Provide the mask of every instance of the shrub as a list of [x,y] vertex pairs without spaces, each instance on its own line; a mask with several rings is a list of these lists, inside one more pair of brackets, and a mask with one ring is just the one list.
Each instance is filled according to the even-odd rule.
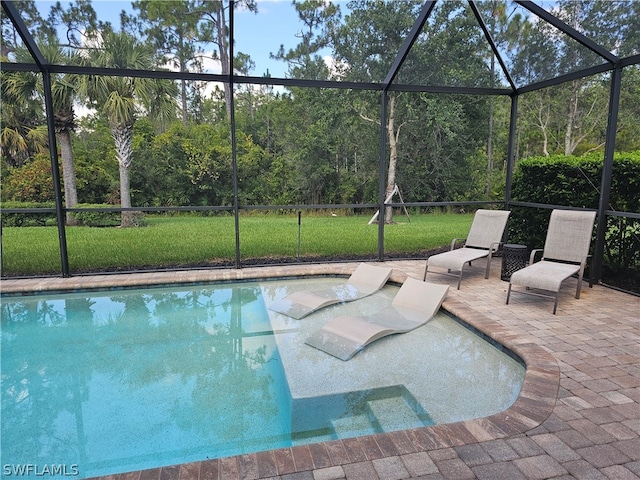
[[84,226],[95,227],[118,226],[120,223],[120,213],[116,212],[96,211],[97,208],[113,208],[113,205],[105,204],[79,204],[75,207],[87,210],[73,212],[78,224]]
[[[55,209],[55,202],[26,202],[10,201],[0,203],[0,207],[3,211],[1,217],[2,227],[11,227],[56,225],[56,215],[55,211],[45,211],[6,213],[4,210],[11,209]],[[74,216],[78,225],[92,227],[104,227],[119,226],[121,219],[120,212],[98,211],[96,209],[110,208],[114,208],[114,205],[106,204],[78,204],[75,208],[84,209],[81,211],[74,211]],[[131,213],[135,227],[142,227],[146,225],[146,220],[143,212],[133,212]]]
[[43,155],[38,155],[34,160],[18,168],[9,169],[7,178],[3,178],[2,191],[3,198],[19,202],[51,202],[55,201],[55,194],[53,185],[51,164],[49,159]]
[[[532,157],[519,162],[514,173],[512,191],[512,199],[516,201],[593,209],[598,209],[599,205],[603,162],[602,154],[596,153],[581,157],[559,155],[548,157]],[[640,269],[640,222],[634,219],[609,216],[607,222],[605,260],[610,270]],[[622,212],[640,212],[640,152],[616,153],[614,158],[611,193],[607,209]],[[550,211],[546,209],[514,206],[509,223],[509,241],[521,243],[533,248],[541,248],[544,244]]]
[[31,213],[24,212],[16,213],[7,213],[3,210],[10,209],[55,209],[55,202],[30,202],[8,201],[0,203],[0,207],[3,211],[1,217],[1,222],[3,227],[8,226],[13,226],[17,227],[24,226],[43,226],[47,224],[55,224],[56,220],[56,213],[43,211]]

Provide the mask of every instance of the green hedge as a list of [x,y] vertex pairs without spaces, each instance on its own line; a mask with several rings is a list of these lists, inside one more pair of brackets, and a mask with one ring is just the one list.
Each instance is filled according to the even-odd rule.
[[[77,212],[73,212],[78,225],[97,227],[116,226],[120,225],[120,212],[99,212],[88,209],[103,208],[113,208],[113,205],[105,204],[78,204],[75,208],[80,208],[87,209],[87,211]],[[2,211],[2,226],[14,226],[18,227],[27,226],[35,226],[56,225],[56,212],[16,213],[6,213]],[[10,209],[55,209],[55,202],[25,202],[9,201],[0,203],[1,210]],[[136,216],[136,225],[140,225],[144,224],[144,215],[140,212],[135,212]]]
[[113,205],[105,204],[79,204],[74,208],[80,208],[87,209],[86,211],[78,212],[74,212],[73,214],[79,226],[80,225],[93,227],[120,226],[120,212],[102,212],[88,209],[103,208],[113,208]]
[[[532,157],[519,162],[514,172],[512,191],[512,200],[519,201],[595,209],[599,207],[603,160],[602,153],[595,153],[582,157],[557,155],[549,157]],[[608,209],[623,212],[640,212],[640,151],[629,153],[616,153],[614,159],[611,193]],[[605,253],[605,260],[612,268],[640,268],[640,224],[637,220],[609,217]],[[544,245],[550,210],[524,207],[513,207],[509,223],[509,242],[525,244],[530,248],[540,248]]]
[[34,226],[55,225],[56,221],[56,212],[16,213],[6,213],[4,209],[50,209],[55,208],[55,202],[30,202],[8,201],[6,202],[0,202],[0,209],[2,209],[1,220],[3,227],[8,226]]

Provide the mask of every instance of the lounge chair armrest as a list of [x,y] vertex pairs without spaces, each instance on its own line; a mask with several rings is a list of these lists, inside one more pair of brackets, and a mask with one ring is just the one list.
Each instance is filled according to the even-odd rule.
[[535,261],[535,256],[538,252],[542,252],[544,250],[542,249],[533,249],[531,252],[529,260],[529,265],[533,264]]
[[491,244],[489,249],[490,253],[490,256],[492,256],[498,249],[500,245],[502,245],[503,242],[495,242]]
[[465,238],[466,239],[453,238],[450,245],[450,250],[454,250],[456,245],[456,244],[459,240],[464,241],[467,239]]

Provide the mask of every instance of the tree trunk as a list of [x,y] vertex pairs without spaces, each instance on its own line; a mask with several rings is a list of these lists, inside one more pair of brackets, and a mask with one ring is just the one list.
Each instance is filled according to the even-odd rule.
[[[116,125],[111,127],[111,133],[114,140],[116,151],[116,156],[119,164],[120,182],[120,198],[121,208],[131,208],[131,203],[129,169],[131,164],[133,125]],[[134,212],[127,211],[121,213],[121,227],[128,227],[135,226],[135,216]]]
[[[121,208],[131,208],[130,193],[130,189],[129,168],[121,164],[119,165],[120,179],[120,188]],[[121,214],[121,227],[131,227],[135,226],[135,212],[127,211],[123,211]]]
[[573,141],[573,131],[575,127],[578,113],[579,94],[580,84],[577,80],[570,83],[570,98],[568,104],[567,124],[565,132],[565,155],[571,155],[573,152],[576,146]]
[[544,156],[549,157],[548,144],[548,137],[547,133],[546,128],[543,128],[542,131],[543,137],[542,152]]
[[187,97],[186,84],[186,80],[182,79],[181,82],[181,97],[182,121],[185,128],[188,124],[188,116]]
[[[58,137],[60,146],[62,163],[64,191],[65,197],[65,208],[73,208],[78,204],[73,155],[71,141],[70,130],[64,129],[58,133]],[[77,225],[74,213],[66,212],[66,225]]]
[[[180,84],[180,88],[182,116],[182,121],[184,126],[186,127],[188,123],[187,84],[186,79],[181,79]],[[188,72],[187,64],[184,58],[180,57],[179,61],[180,63],[180,71],[184,73],[184,72]],[[180,49],[182,50],[184,47],[184,38],[181,36],[179,40]]]
[[[223,75],[231,73],[230,62],[227,39],[226,35],[227,29],[224,12],[224,7],[223,9],[222,4],[216,13],[217,17],[217,23],[218,27],[217,32],[219,50],[222,72]],[[223,84],[226,107],[226,112],[227,120],[231,120],[231,114],[232,92],[228,82],[224,82]]]
[[[547,106],[546,108],[544,104],[545,103],[541,102],[539,112],[538,111],[539,119],[539,123],[541,131],[543,137],[542,152],[545,156],[549,157],[548,144],[548,135],[547,126],[549,118],[549,111]],[[547,109],[545,112],[545,108]]]
[[537,125],[540,129],[542,136],[542,152],[545,156],[549,156],[548,145],[549,140],[548,135],[548,126],[550,119],[550,108],[549,104],[550,100],[548,96],[537,95],[537,99],[539,102],[535,113],[537,121]]
[[[385,192],[385,198],[388,198],[392,193],[395,187],[397,156],[397,139],[395,129],[395,96],[390,96],[389,101],[389,118],[387,124],[387,132],[390,154],[386,189]],[[386,207],[384,219],[385,224],[393,223],[393,207]]]

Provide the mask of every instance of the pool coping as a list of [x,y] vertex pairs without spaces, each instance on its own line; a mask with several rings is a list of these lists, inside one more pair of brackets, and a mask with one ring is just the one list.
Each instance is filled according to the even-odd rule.
[[[501,439],[524,433],[542,424],[553,413],[560,386],[560,368],[551,353],[534,343],[521,341],[504,326],[450,296],[443,304],[444,309],[495,342],[505,347],[522,359],[526,368],[522,387],[516,400],[508,409],[490,416],[451,423],[310,444],[221,458],[93,478],[104,480],[141,480],[165,478],[194,478],[207,479],[266,478],[365,461]],[[354,264],[319,264],[282,268],[250,268],[238,270],[183,271],[155,274],[101,275],[37,280],[28,282],[21,280],[2,280],[2,295],[18,295],[22,293],[45,293],[148,285],[153,286],[168,284],[258,280],[265,279],[307,277],[321,275],[349,275],[354,270]],[[395,270],[389,280],[401,284],[408,276]]]

